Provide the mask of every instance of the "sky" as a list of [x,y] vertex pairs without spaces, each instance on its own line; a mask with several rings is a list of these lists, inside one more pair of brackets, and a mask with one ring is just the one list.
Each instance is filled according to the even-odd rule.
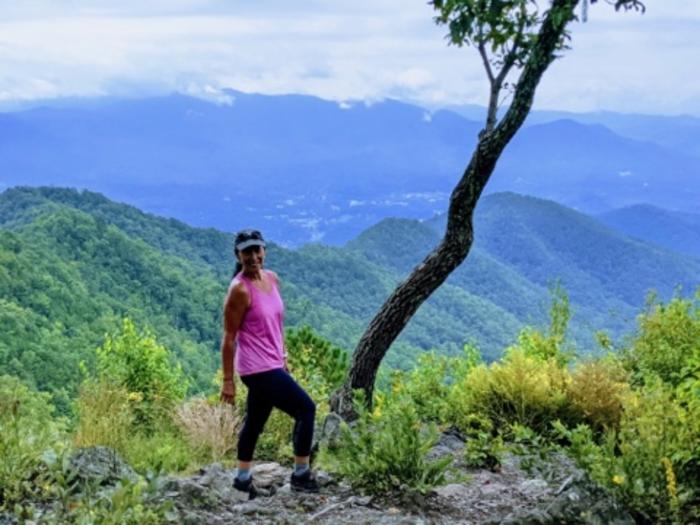
[[[203,0],[0,0],[0,110],[21,107],[41,99],[68,97],[120,96],[138,97],[180,92],[230,104],[225,88],[268,94],[301,93],[338,101],[396,99],[419,103],[428,107],[486,103],[488,84],[476,50],[446,45],[446,29],[433,23],[433,10],[426,0]],[[687,114],[700,116],[700,0],[647,0],[647,14],[617,13],[603,0],[589,7],[588,23],[573,26],[571,48],[548,69],[537,93],[535,108],[575,111],[605,110],[651,114]]]

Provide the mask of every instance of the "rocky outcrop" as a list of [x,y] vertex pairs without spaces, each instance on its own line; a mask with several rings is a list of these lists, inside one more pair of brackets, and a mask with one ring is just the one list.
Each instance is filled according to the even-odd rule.
[[[260,494],[254,500],[233,488],[234,471],[213,463],[193,475],[184,477],[168,477],[161,480],[153,504],[168,502],[167,522],[175,524],[199,525],[323,523],[336,525],[387,524],[540,525],[544,524],[633,525],[633,521],[627,512],[561,453],[554,453],[532,457],[507,455],[497,471],[466,468],[462,462],[464,442],[459,433],[444,433],[429,455],[433,459],[449,455],[454,458],[454,469],[450,472],[447,484],[426,494],[407,490],[379,497],[362,494],[324,472],[316,471],[321,489],[319,494],[300,494],[292,491],[289,483],[290,469],[275,463],[259,463],[251,469]],[[94,447],[79,451],[70,460],[71,475],[100,485],[104,491],[117,480],[136,476],[132,469],[109,449]],[[15,523],[8,514],[0,517],[1,523]]]
[[455,469],[451,472],[449,483],[427,494],[408,491],[376,497],[358,493],[349,486],[322,472],[317,472],[321,488],[320,494],[298,494],[290,490],[289,480],[290,470],[275,463],[257,464],[252,471],[256,484],[261,490],[260,496],[253,500],[232,488],[233,472],[214,463],[188,478],[172,478],[165,483],[163,497],[173,503],[172,523],[203,524],[268,523],[272,524],[321,523],[340,525],[356,525],[361,523],[392,524],[433,524],[496,525],[565,524],[600,525],[605,524],[634,525],[632,518],[601,489],[593,483],[562,454],[554,453],[539,461],[507,454],[498,472],[466,468],[461,462],[464,442],[457,433],[445,433],[430,453],[432,459],[450,454],[455,458]]

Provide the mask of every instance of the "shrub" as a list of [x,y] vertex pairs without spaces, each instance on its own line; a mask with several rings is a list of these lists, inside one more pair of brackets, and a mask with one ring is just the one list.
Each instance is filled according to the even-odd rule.
[[241,420],[235,408],[224,404],[211,403],[201,398],[194,398],[180,405],[175,412],[175,421],[188,441],[190,446],[201,456],[206,456],[209,461],[218,461],[224,458],[236,445],[235,436]]
[[156,472],[181,472],[187,470],[196,460],[195,453],[190,447],[185,437],[176,429],[166,425],[162,430],[147,433],[139,432],[133,434],[122,451],[124,458],[135,470],[141,473]]
[[655,375],[675,386],[682,380],[682,370],[691,359],[700,359],[700,290],[693,299],[674,298],[667,304],[655,304],[653,295],[648,301],[647,309],[638,319],[638,331],[630,346],[625,352],[627,364],[638,382],[643,381],[646,375]]
[[698,505],[697,465],[700,458],[698,447],[700,440],[700,412],[695,412],[684,406],[675,399],[672,388],[658,380],[654,383],[649,383],[642,391],[632,394],[625,405],[618,432],[607,432],[602,445],[595,444],[592,431],[579,427],[573,431],[564,432],[572,443],[570,450],[581,466],[585,467],[597,481],[610,489],[636,516],[638,521],[646,523],[695,523],[700,517],[700,509]]
[[[566,414],[568,409],[566,391],[570,378],[570,374],[553,359],[542,360],[528,355],[522,349],[515,347],[508,350],[501,362],[494,363],[489,366],[480,365],[471,370],[466,380],[456,385],[463,389],[463,404],[460,408],[462,415],[481,414],[490,419],[499,432],[506,432],[514,422],[540,432],[546,432],[550,427],[550,423]],[[460,428],[464,429],[465,424],[458,416],[457,421]]]
[[53,408],[49,394],[32,391],[15,377],[3,375],[0,379],[0,509],[12,509],[13,505],[26,497],[38,496],[39,488],[31,481],[42,468],[42,455],[62,448],[63,422],[52,418]]
[[138,403],[138,396],[130,395],[124,387],[107,380],[87,379],[82,384],[78,398],[75,403],[78,420],[74,438],[75,444],[80,447],[99,445],[110,447],[120,451],[124,450],[126,443],[132,434],[134,418],[134,404]]
[[627,375],[619,361],[611,358],[593,360],[577,364],[566,390],[570,402],[571,410],[570,421],[574,424],[585,422],[589,424],[596,433],[601,433],[605,430],[618,428],[622,414],[624,397],[630,393],[630,387],[626,380]]
[[567,345],[566,334],[571,315],[568,296],[561,286],[557,285],[551,291],[550,324],[546,333],[527,327],[520,332],[516,347],[522,349],[526,356],[542,360],[554,360],[561,368],[569,363],[575,355],[573,347]]
[[78,482],[69,466],[68,455],[62,454],[46,462],[47,469],[42,483],[51,505],[36,505],[36,501],[24,502],[15,506],[14,513],[24,523],[60,524],[141,525],[153,525],[164,523],[166,518],[174,518],[175,514],[167,515],[172,506],[171,502],[162,500],[160,488],[162,480],[156,476],[131,480],[126,478],[121,480],[113,487],[101,486],[99,480]]
[[288,363],[290,370],[297,374],[302,374],[309,379],[313,374],[318,374],[327,387],[332,391],[340,387],[346,375],[349,364],[348,353],[314,333],[308,325],[296,330],[286,330],[285,343],[288,355]]
[[486,468],[490,470],[497,471],[500,467],[505,448],[501,436],[495,435],[493,425],[489,419],[477,414],[470,414],[464,418],[462,427],[467,437],[464,460],[467,466],[475,468]]
[[411,398],[420,419],[424,421],[432,420],[442,424],[446,421],[450,410],[450,405],[448,397],[449,389],[447,382],[447,371],[454,360],[438,355],[432,351],[419,355],[417,364],[412,371],[407,373],[395,372],[392,383],[394,390],[400,389]]
[[401,393],[385,396],[381,402],[376,403],[373,411],[366,410],[363,400],[358,399],[356,405],[359,417],[352,428],[344,425],[339,446],[327,455],[331,468],[345,477],[355,486],[373,493],[409,489],[425,491],[444,482],[444,475],[452,460],[451,456],[433,461],[426,460],[426,454],[437,441],[438,433],[434,424],[425,426],[420,421],[415,406],[407,395]]
[[179,365],[173,365],[168,350],[157,343],[153,335],[147,331],[139,332],[129,318],[123,320],[121,330],[114,334],[108,335],[103,345],[97,349],[97,369],[99,378],[122,386],[133,396],[140,397],[140,402],[134,407],[136,422],[148,428],[154,428],[158,420],[167,419],[170,410],[175,403],[183,398],[187,390],[187,381]]

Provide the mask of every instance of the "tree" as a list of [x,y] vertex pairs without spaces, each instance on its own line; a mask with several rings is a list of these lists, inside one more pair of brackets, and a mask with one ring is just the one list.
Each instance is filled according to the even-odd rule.
[[[433,0],[429,2],[436,12],[435,22],[448,26],[450,43],[459,46],[473,46],[478,50],[490,85],[488,109],[485,124],[469,162],[451,195],[446,230],[442,240],[392,293],[369,324],[357,345],[345,383],[334,395],[331,403],[332,411],[347,419],[354,419],[353,390],[364,389],[366,401],[371,404],[373,389],[378,368],[389,347],[421,305],[467,257],[473,241],[473,212],[503,150],[521,126],[529,113],[537,87],[544,73],[559,53],[566,49],[570,37],[568,26],[577,19],[576,10],[580,0],[548,0],[544,9],[534,0]],[[616,9],[644,11],[644,6],[640,0],[604,0]],[[498,120],[498,109],[504,91],[513,99],[502,118]],[[519,75],[515,83],[508,82],[517,71]],[[583,0],[584,14],[589,0]]]

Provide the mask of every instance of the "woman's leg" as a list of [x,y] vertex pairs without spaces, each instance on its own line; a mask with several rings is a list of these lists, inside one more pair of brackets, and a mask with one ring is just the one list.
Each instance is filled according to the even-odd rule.
[[255,447],[258,439],[270,415],[273,406],[266,391],[265,382],[261,377],[264,373],[241,377],[248,390],[245,421],[239,436],[237,455],[239,469],[249,469],[252,461]]
[[315,404],[307,394],[286,371],[279,369],[260,374],[265,384],[264,388],[269,402],[275,407],[283,411],[295,419],[293,435],[294,457],[308,463],[313,437],[315,414]]

